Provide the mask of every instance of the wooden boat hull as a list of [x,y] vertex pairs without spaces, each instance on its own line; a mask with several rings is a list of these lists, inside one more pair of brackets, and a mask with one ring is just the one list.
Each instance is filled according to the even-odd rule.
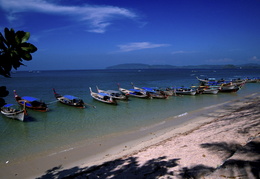
[[33,104],[29,101],[19,100],[17,100],[17,103],[22,106],[24,106],[24,102],[25,103],[25,107],[29,109],[32,109],[33,110],[45,112],[49,110],[48,109],[47,105],[43,104],[37,105],[38,106],[31,105]]
[[237,92],[240,88],[237,86],[222,86],[219,91],[222,92]]
[[200,94],[218,94],[219,90],[219,87],[204,86],[199,86],[197,89],[197,93]]
[[171,96],[175,95],[175,94],[174,90],[165,90],[164,93],[169,96]]
[[219,90],[211,89],[206,89],[202,91],[202,94],[218,94]]
[[[161,99],[168,99],[168,95],[164,95],[153,93],[148,94],[150,95],[150,98]],[[148,91],[148,93],[149,93],[149,92]]]
[[246,83],[259,83],[260,82],[260,78],[253,78],[249,79],[250,78],[246,79]]
[[34,110],[39,111],[45,112],[48,111],[48,107],[47,106],[44,102],[40,101],[36,98],[28,96],[24,96],[22,97],[18,96],[15,90],[14,91],[15,99],[18,104],[22,106],[25,106],[26,108]]
[[12,113],[7,113],[1,110],[1,113],[7,117],[12,119],[16,119],[20,121],[24,121],[24,111],[23,110],[18,112]]
[[176,91],[176,94],[179,95],[192,95],[192,96],[196,94],[196,91]]
[[4,107],[1,108],[1,113],[5,116],[12,119],[16,119],[20,121],[24,121],[25,111],[25,109],[21,110],[19,110],[9,107],[6,108]]

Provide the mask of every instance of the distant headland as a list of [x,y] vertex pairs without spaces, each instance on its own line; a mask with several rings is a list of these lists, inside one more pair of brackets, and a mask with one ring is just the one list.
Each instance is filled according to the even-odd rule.
[[106,69],[260,69],[260,64],[250,63],[251,64],[235,65],[230,64],[224,65],[192,65],[182,66],[164,65],[153,65],[138,63],[126,63],[124,64],[120,64],[112,66],[107,67]]

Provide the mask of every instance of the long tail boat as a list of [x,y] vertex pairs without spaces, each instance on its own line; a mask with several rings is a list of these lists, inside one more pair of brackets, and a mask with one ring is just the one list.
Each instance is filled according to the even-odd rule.
[[17,93],[15,89],[14,91],[14,95],[15,99],[19,105],[24,106],[29,109],[32,109],[33,110],[45,112],[48,111],[48,108],[46,103],[42,101],[37,98],[29,96],[24,96],[20,97]]
[[69,106],[72,106],[80,108],[85,108],[85,104],[83,100],[77,97],[70,95],[62,95],[58,94],[54,88],[53,89],[54,95],[57,100],[61,103]]

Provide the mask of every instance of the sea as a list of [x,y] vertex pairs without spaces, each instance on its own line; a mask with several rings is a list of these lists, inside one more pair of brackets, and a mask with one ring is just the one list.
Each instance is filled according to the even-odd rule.
[[[180,116],[184,116],[192,112],[206,107],[244,98],[244,97],[260,91],[260,83],[248,83],[241,88],[238,92],[232,93],[204,94],[192,96],[172,96],[167,99],[141,99],[132,97],[127,101],[118,101],[118,105],[105,104],[95,100],[90,95],[89,86],[95,92],[97,85],[99,89],[108,90],[118,90],[118,85],[123,88],[132,89],[131,83],[138,87],[178,87],[183,86],[188,87],[193,86],[197,86],[199,83],[196,77],[202,78],[231,79],[231,78],[260,77],[260,69],[254,69],[168,69],[146,70],[140,69],[123,70],[115,69],[112,70],[104,69],[98,70],[69,70],[47,71],[18,71],[12,74],[11,78],[0,77],[0,86],[6,86],[10,94],[5,99],[6,103],[16,104],[13,93],[13,89],[21,96],[30,96],[38,98],[48,104],[49,111],[45,112],[32,111],[28,109],[28,116],[25,122],[9,119],[2,115],[0,117],[0,164],[4,164],[8,162],[13,161],[43,153],[47,151],[53,151],[72,146],[81,141],[91,141],[103,138],[109,140],[109,136],[114,135],[120,135],[126,132],[143,130],[147,127],[159,124],[167,118],[175,116],[173,119],[180,123],[182,119]],[[64,95],[72,95],[81,98],[84,102],[88,104],[84,109],[67,106],[56,101],[52,89],[55,88],[57,93]]]

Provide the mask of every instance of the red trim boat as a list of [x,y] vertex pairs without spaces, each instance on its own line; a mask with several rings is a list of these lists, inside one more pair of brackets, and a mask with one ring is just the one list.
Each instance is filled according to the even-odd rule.
[[32,109],[33,110],[45,112],[48,111],[47,103],[46,105],[45,102],[42,101],[37,98],[33,97],[27,96],[20,97],[17,93],[15,89],[14,91],[14,95],[15,99],[19,105],[24,106],[29,109]]

